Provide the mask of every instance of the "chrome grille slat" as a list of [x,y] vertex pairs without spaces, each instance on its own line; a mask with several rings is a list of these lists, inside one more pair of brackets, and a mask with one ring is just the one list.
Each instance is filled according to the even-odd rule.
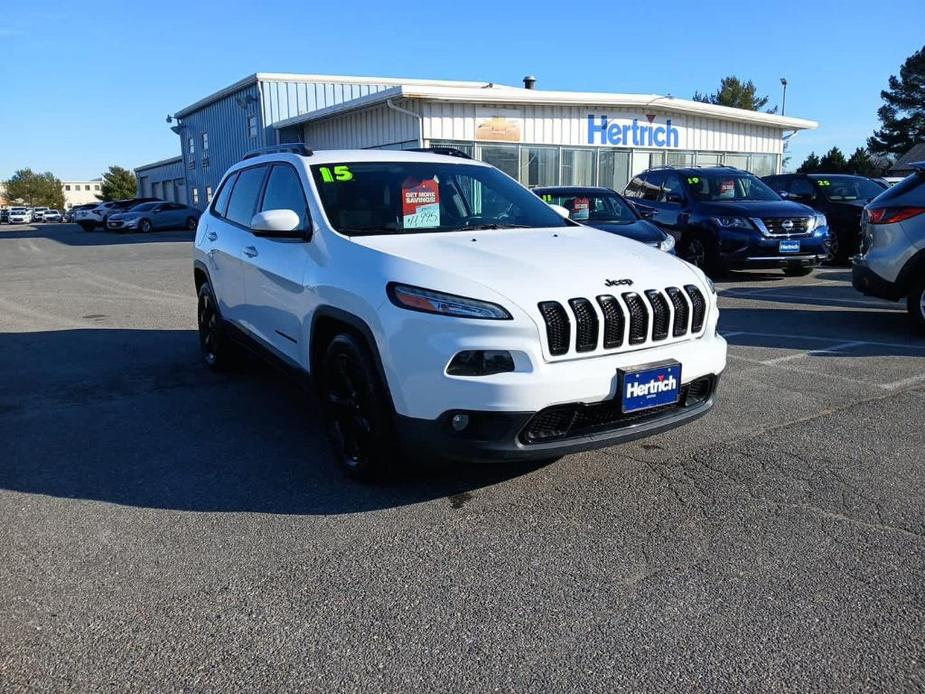
[[[770,235],[777,236],[786,236],[804,234],[808,233],[811,218],[807,217],[782,217],[778,218],[762,218],[761,220]],[[788,230],[783,227],[785,220],[789,220],[792,224],[792,228]]]

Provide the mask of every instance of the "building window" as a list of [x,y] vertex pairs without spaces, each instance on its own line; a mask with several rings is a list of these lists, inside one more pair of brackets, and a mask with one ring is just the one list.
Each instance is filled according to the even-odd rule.
[[622,192],[626,187],[629,181],[630,151],[611,150],[601,150],[599,154],[599,181],[598,185],[614,189],[618,192]]
[[515,179],[519,177],[519,145],[480,145],[480,158],[481,160],[494,166]]
[[190,156],[195,155],[195,140],[191,135],[188,139],[188,152]]
[[254,138],[257,136],[257,119],[256,115],[251,115],[247,117],[248,135],[249,137]]
[[85,191],[89,191],[91,189],[89,184],[84,186]]
[[562,168],[561,185],[574,185],[587,186],[594,185],[594,150],[586,149],[564,149],[562,151]]
[[694,165],[694,152],[674,150],[666,153],[666,162],[668,166],[683,167],[689,167]]
[[208,132],[203,132],[201,136],[202,144],[202,148],[203,152],[207,152],[209,147],[208,136]]
[[196,162],[194,158],[190,158],[188,162],[188,169],[193,170],[195,170],[196,166]]
[[198,206],[199,202],[199,194],[198,187],[193,187],[192,192],[192,201],[194,205]]
[[100,185],[98,184],[94,184],[94,190],[100,190]]
[[67,191],[71,191],[71,186],[69,185],[65,185],[65,190]]
[[529,186],[546,186],[558,184],[559,162],[559,149],[555,147],[543,147],[523,146],[522,151],[522,168],[519,180]]
[[207,186],[206,189],[206,200],[207,204],[212,202],[213,196],[212,186]]
[[204,157],[202,160],[201,165],[203,169],[209,168],[209,164],[210,162],[208,157]]

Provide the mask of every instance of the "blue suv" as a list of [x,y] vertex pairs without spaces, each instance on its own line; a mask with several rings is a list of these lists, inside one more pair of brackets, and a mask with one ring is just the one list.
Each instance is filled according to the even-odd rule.
[[752,173],[729,167],[665,168],[649,169],[637,176],[627,186],[624,196],[661,228],[678,240],[678,255],[708,272],[719,273],[729,269],[782,269],[787,276],[806,276],[826,258],[829,232],[825,216],[805,205],[783,199]]

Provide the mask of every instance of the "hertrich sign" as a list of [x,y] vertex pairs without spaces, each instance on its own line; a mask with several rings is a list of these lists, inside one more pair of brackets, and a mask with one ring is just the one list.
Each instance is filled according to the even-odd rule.
[[650,114],[645,117],[645,122],[640,123],[640,118],[609,119],[606,115],[596,116],[589,114],[587,118],[588,129],[587,144],[608,145],[630,147],[678,148],[680,144],[680,132],[669,117],[663,126],[655,122],[655,116]]

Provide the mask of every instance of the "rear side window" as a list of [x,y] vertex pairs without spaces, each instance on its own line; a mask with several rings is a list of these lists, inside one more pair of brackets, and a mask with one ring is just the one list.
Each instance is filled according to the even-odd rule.
[[258,197],[261,191],[267,168],[266,166],[258,166],[240,172],[231,194],[227,209],[226,218],[230,221],[249,228],[257,206]]
[[226,179],[219,192],[212,209],[215,214],[224,217],[226,214],[228,203],[233,188],[239,174],[235,173]]
[[637,176],[631,180],[624,193],[625,197],[629,197],[636,198],[641,197],[643,188],[643,182],[641,177]]
[[659,196],[661,187],[665,177],[664,172],[657,172],[653,171],[643,175],[643,189],[640,197],[645,200],[652,201],[656,201]]
[[291,210],[299,216],[300,224],[299,229],[307,229],[307,203],[304,195],[301,181],[295,169],[287,165],[274,165],[271,170],[267,184],[261,211],[276,210]]

